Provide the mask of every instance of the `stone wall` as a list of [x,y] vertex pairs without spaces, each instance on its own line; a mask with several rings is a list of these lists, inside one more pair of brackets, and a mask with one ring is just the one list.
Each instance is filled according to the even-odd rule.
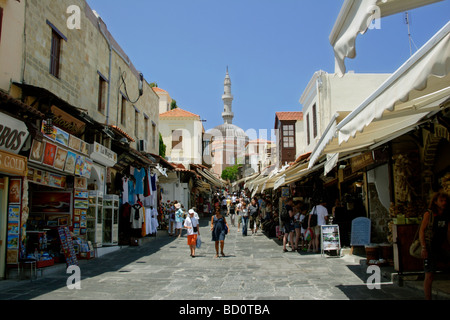
[[[101,123],[118,126],[130,135],[136,142],[145,137],[143,130],[145,119],[144,113],[149,119],[149,131],[148,152],[158,153],[158,143],[153,144],[151,139],[158,139],[159,128],[159,98],[155,93],[144,80],[144,94],[134,105],[140,112],[138,118],[140,131],[135,135],[135,110],[132,103],[127,102],[126,122],[122,126],[119,111],[122,96],[121,92],[125,92],[123,82],[121,77],[124,76],[130,100],[134,100],[138,97],[139,73],[109,32],[103,21],[96,16],[84,0],[28,0],[26,6],[25,49],[24,80],[26,84],[46,89],[71,105],[87,111],[90,117]],[[113,47],[112,54],[111,77],[109,83],[111,87],[109,113],[98,111],[99,81],[100,73],[107,79],[109,75],[109,60],[110,48],[107,41],[100,30],[98,23]],[[50,60],[52,28],[56,28],[67,40],[62,40],[60,71],[59,79],[50,74]],[[79,28],[73,28],[67,21],[74,17],[79,17]],[[80,16],[71,10],[67,13],[69,6],[75,6],[80,9]],[[155,125],[156,137],[153,137],[152,125]],[[106,84],[105,102],[107,91]]]

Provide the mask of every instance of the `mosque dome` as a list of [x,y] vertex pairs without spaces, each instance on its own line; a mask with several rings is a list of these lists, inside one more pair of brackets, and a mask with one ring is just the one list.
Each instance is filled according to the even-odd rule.
[[210,130],[210,133],[217,138],[221,135],[224,138],[228,137],[229,138],[248,139],[248,137],[244,130],[234,124],[224,123]]

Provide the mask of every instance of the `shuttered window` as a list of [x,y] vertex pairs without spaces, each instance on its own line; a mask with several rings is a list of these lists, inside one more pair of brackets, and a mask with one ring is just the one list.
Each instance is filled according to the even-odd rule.
[[62,39],[58,33],[53,30],[52,31],[51,51],[50,62],[50,74],[51,74],[56,77],[59,78],[60,72],[60,63],[61,45],[61,41]]

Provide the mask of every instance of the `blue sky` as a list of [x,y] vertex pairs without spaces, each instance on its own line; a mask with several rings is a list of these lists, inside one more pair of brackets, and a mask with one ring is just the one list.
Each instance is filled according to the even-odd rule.
[[[89,6],[100,14],[112,34],[148,82],[157,82],[159,87],[168,91],[181,108],[200,115],[207,130],[223,123],[221,116],[223,109],[222,97],[225,74],[228,65],[232,83],[234,124],[245,130],[269,130],[274,128],[275,111],[303,111],[299,100],[312,75],[319,70],[334,73],[334,54],[328,39],[344,0],[190,0],[128,0],[87,0]],[[392,73],[410,57],[410,47],[403,13],[381,19],[381,28],[371,30],[357,38],[357,58],[346,60],[347,70],[353,70],[358,73]],[[425,43],[450,20],[450,0],[409,11],[414,51]]]

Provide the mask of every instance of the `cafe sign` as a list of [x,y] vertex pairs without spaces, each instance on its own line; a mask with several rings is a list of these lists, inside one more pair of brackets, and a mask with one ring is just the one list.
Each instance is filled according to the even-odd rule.
[[103,165],[107,167],[113,167],[117,162],[117,154],[108,148],[94,141],[94,145],[93,143],[90,148],[91,148],[90,158],[98,163]]
[[27,127],[24,122],[23,122],[3,113],[0,113],[0,150],[16,154],[18,154],[22,148],[29,134]]
[[81,121],[67,113],[55,106],[51,106],[51,110],[54,115],[53,124],[58,127],[74,135],[80,135],[84,132],[85,126],[85,122]]

